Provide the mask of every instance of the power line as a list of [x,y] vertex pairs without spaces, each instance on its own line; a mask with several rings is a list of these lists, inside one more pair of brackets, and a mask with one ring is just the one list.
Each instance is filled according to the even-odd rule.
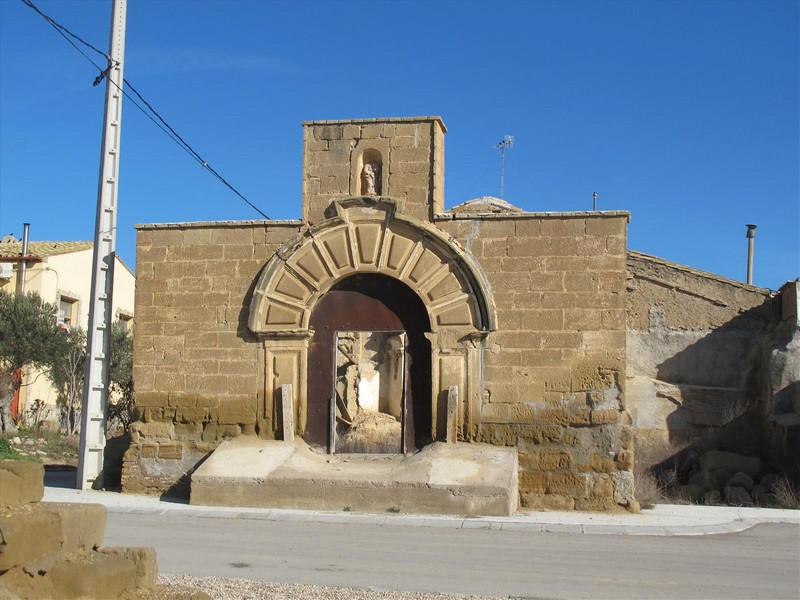
[[41,16],[72,45],[80,52],[86,56],[67,36],[68,35],[72,37],[102,56],[109,62],[113,62],[109,55],[84,40],[45,14],[30,0],[20,0],[35,11]]
[[160,115],[145,99],[127,79],[123,79],[124,84],[137,96],[158,119],[169,131],[170,135],[178,144],[182,146],[199,162],[204,166],[206,165],[201,156],[193,150],[189,145]]
[[[244,196],[225,179],[184,140],[134,87],[127,79],[123,79],[123,84],[132,91],[147,108],[146,110],[124,89],[114,82],[112,82],[132,103],[160,129],[203,167],[264,218],[270,220],[268,216]],[[69,30],[44,13],[30,0],[21,0],[24,4],[32,9],[45,19],[59,34],[94,66],[100,73],[93,83],[94,86],[98,85],[106,76],[109,69],[115,64],[111,57]],[[109,66],[104,70],[96,63],[80,48],[73,41],[70,37],[76,40],[105,58]]]

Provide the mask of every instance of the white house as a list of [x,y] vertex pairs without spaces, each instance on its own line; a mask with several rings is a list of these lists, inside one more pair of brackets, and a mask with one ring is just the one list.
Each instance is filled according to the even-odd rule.
[[[89,241],[31,241],[28,246],[24,287],[25,292],[37,292],[45,302],[54,304],[58,307],[57,320],[66,326],[87,329],[91,290],[93,243]],[[45,403],[48,421],[58,422],[57,394],[47,379],[31,367],[23,375],[23,385],[14,406],[16,414],[24,414],[38,399]],[[112,313],[112,319],[132,322],[134,310],[135,275],[118,256],[115,260]],[[18,291],[21,269],[22,243],[12,236],[5,236],[0,242],[0,290],[11,292]]]

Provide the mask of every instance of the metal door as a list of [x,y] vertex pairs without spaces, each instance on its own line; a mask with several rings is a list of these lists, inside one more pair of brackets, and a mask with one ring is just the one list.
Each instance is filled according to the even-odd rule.
[[389,277],[378,275],[355,275],[343,281],[320,298],[312,312],[310,324],[314,334],[310,342],[308,357],[307,422],[304,438],[308,443],[332,450],[336,445],[333,437],[336,397],[337,371],[336,361],[338,336],[342,333],[362,335],[368,333],[403,337],[401,440],[396,452],[410,452],[430,441],[430,389],[430,344],[423,334],[429,330],[429,322],[424,307],[418,297],[404,284]]

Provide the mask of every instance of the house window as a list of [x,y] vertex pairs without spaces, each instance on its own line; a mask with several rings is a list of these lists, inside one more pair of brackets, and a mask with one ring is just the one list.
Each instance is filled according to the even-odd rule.
[[58,322],[60,325],[73,326],[77,324],[77,314],[78,300],[76,299],[61,295],[59,299]]

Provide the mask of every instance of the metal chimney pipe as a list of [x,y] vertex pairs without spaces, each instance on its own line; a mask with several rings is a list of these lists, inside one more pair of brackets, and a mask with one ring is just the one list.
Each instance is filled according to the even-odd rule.
[[752,285],[753,271],[754,240],[755,236],[755,230],[758,225],[752,224],[747,224],[747,228],[748,228],[746,236],[748,240],[747,270],[747,284]]
[[24,294],[25,290],[25,283],[27,266],[27,262],[25,259],[28,255],[29,232],[30,224],[25,222],[23,225],[22,256],[23,258],[20,263],[20,267],[18,272],[17,287],[19,293]]

